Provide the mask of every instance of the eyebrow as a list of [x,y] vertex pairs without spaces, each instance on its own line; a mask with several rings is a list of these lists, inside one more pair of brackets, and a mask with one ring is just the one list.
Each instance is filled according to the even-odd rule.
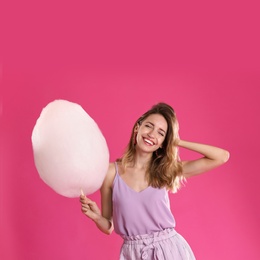
[[[150,124],[153,126],[155,125],[151,122],[149,121],[148,121],[146,122]],[[158,129],[162,131],[165,133],[167,132],[161,128]]]

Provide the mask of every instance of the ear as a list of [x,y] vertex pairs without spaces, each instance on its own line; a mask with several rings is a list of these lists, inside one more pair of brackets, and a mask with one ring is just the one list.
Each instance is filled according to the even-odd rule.
[[134,132],[138,132],[139,128],[139,124],[137,124],[134,129]]

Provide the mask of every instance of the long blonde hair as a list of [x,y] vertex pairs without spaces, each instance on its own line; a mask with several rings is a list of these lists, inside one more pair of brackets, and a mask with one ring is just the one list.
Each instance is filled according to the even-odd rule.
[[165,103],[158,103],[140,117],[136,122],[133,127],[130,140],[127,146],[126,150],[121,159],[117,160],[122,162],[122,166],[125,167],[134,161],[136,150],[135,145],[136,136],[135,129],[137,125],[141,125],[144,120],[149,116],[153,114],[159,114],[163,116],[167,122],[168,127],[165,139],[162,145],[162,147],[153,153],[151,162],[147,170],[148,176],[148,181],[150,186],[157,188],[161,188],[165,187],[172,192],[176,192],[180,188],[181,184],[184,179],[182,173],[182,164],[179,157],[177,142],[179,138],[178,133],[179,127],[175,112],[172,107]]

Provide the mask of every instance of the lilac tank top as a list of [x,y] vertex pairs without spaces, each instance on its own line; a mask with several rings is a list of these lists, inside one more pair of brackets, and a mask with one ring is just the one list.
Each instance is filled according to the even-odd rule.
[[117,163],[115,163],[116,173],[113,184],[113,193],[112,197],[113,203],[113,217],[114,229],[117,234],[130,236],[148,234],[166,229],[175,227],[175,220],[171,212],[167,188],[158,189],[150,186],[141,192],[137,192],[130,188],[119,175]]

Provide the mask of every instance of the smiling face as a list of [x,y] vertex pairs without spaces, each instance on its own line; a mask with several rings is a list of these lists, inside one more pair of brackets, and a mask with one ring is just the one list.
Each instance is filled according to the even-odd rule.
[[144,151],[147,152],[153,152],[162,147],[163,142],[165,139],[167,132],[168,127],[167,122],[163,116],[159,114],[151,114],[145,119],[141,122],[141,124],[136,127],[136,142],[139,148]]

